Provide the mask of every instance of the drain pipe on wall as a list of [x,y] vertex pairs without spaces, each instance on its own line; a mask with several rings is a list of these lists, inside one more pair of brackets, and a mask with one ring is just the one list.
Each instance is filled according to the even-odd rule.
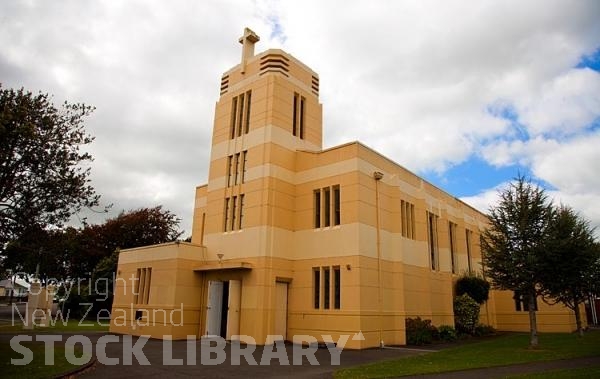
[[381,276],[381,252],[380,229],[380,218],[379,195],[379,190],[378,183],[384,176],[384,174],[378,171],[373,172],[373,177],[375,180],[376,220],[376,241],[377,263],[378,292],[378,307],[379,329],[378,333],[379,337],[380,344],[380,348],[384,348],[383,334],[382,336],[383,323],[383,319],[382,315],[383,309],[382,303],[383,303],[382,289]]

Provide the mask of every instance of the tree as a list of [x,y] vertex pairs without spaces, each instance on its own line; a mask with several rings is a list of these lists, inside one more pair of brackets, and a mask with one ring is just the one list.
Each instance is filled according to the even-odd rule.
[[[504,190],[499,193],[500,197],[499,202],[496,206],[490,208],[489,217],[489,228],[482,233],[481,244],[485,275],[491,279],[494,288],[515,291],[523,295],[528,304],[533,305],[540,292],[540,259],[544,256],[545,242],[554,210],[543,189],[534,185],[523,177],[519,176]],[[528,306],[530,325],[530,346],[534,347],[538,345],[536,310],[534,306]]]
[[548,236],[546,240],[546,253],[541,263],[542,287],[545,301],[550,304],[561,303],[575,312],[578,335],[583,336],[580,311],[579,307],[591,293],[591,281],[597,270],[596,264],[600,258],[599,252],[594,241],[593,230],[587,221],[575,212],[572,208],[565,206],[560,206],[550,224]]
[[460,296],[466,294],[474,300],[480,305],[487,301],[489,297],[490,283],[481,276],[474,274],[468,273],[458,278],[456,284],[455,283],[456,296]]
[[99,205],[99,197],[89,182],[90,168],[83,165],[92,161],[91,155],[79,149],[92,142],[93,138],[84,131],[83,119],[93,111],[92,107],[81,104],[64,103],[59,110],[51,102],[47,94],[33,94],[23,90],[3,89],[0,84],[0,165],[0,250],[9,241],[17,238],[28,228],[60,226],[73,215],[85,207],[93,207]]
[[132,248],[174,241],[178,239],[182,233],[178,231],[179,220],[176,215],[167,210],[163,209],[161,205],[151,208],[142,208],[126,212],[122,212],[115,218],[107,220],[102,226],[103,247],[111,252],[118,248],[123,249]]
[[89,280],[92,274],[98,275],[98,265],[105,260],[101,272],[105,272],[107,267],[112,267],[111,273],[115,271],[118,257],[114,252],[119,248],[130,248],[167,242],[176,240],[181,234],[178,230],[179,219],[169,211],[159,206],[152,208],[143,208],[122,213],[100,225],[88,225],[79,229],[71,227],[48,230],[39,227],[26,229],[20,237],[8,243],[5,249],[3,264],[16,272],[22,271],[32,273],[39,267],[40,277],[44,283],[46,278],[61,281],[68,278]]
[[183,233],[178,230],[179,220],[174,214],[160,206],[152,208],[143,208],[126,212],[121,212],[116,218],[108,220],[102,225],[94,228],[97,236],[95,249],[102,252],[102,258],[96,261],[92,274],[93,289],[98,292],[92,295],[94,303],[93,313],[96,314],[102,310],[110,310],[112,306],[114,282],[118,261],[119,250],[176,241]]
[[[88,225],[77,231],[75,238],[62,238],[70,244],[62,246],[69,250],[67,266],[71,281],[66,283],[65,292],[68,296],[65,302],[65,310],[71,318],[86,315],[90,317],[100,316],[106,317],[112,306],[114,281],[118,261],[119,249],[132,248],[174,241],[182,234],[178,229],[179,220],[174,214],[160,206],[152,208],[142,208],[120,213],[117,217],[110,219],[99,225]],[[92,310],[88,312],[89,304],[92,304]],[[65,233],[71,230],[67,229]]]

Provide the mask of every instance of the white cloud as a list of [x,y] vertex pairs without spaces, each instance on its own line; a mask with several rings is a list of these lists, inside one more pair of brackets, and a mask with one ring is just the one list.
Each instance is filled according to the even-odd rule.
[[[600,198],[600,130],[593,134],[587,135],[555,145],[551,152],[534,153],[532,168],[534,175],[550,183],[568,196],[578,196],[588,194],[594,194]],[[594,207],[594,203],[586,205]]]
[[508,182],[504,182],[492,188],[486,189],[478,194],[471,196],[464,196],[459,199],[472,206],[483,213],[488,214],[491,207],[497,204],[499,200],[499,193],[507,188],[509,183]]
[[586,68],[584,69],[573,69],[544,83],[539,93],[531,93],[528,99],[516,103],[520,121],[526,126],[532,135],[538,135],[546,133],[568,135],[580,132],[587,127],[600,116],[600,73]]
[[[262,37],[257,50],[280,46],[321,74],[321,100],[324,105],[325,144],[329,146],[358,139],[414,171],[442,171],[477,154],[497,166],[517,162],[532,167],[533,172],[556,187],[572,188],[565,183],[576,183],[578,197],[595,193],[589,186],[597,182],[579,179],[593,170],[595,162],[576,157],[588,150],[576,143],[590,133],[586,126],[599,114],[598,72],[573,68],[582,56],[600,47],[600,3],[593,1],[411,1],[374,3],[370,1],[203,1],[181,0],[167,1],[128,1],[116,2],[40,1],[0,3],[0,75],[3,85],[54,93],[58,103],[67,100],[95,105],[98,109],[86,124],[96,138],[91,150],[96,159],[93,169],[94,184],[106,201],[115,203],[115,212],[137,206],[151,206],[160,201],[184,218],[183,227],[190,232],[194,186],[206,181],[214,109],[221,73],[238,63],[240,52],[237,39],[247,25]],[[522,139],[513,121],[489,112],[497,104],[511,105],[531,140]],[[553,167],[567,159],[581,166],[564,176]]]

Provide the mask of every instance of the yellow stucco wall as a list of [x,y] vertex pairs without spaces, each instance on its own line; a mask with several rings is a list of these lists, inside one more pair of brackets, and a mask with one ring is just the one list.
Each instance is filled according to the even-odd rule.
[[[196,188],[191,244],[172,244],[122,251],[119,259],[118,278],[129,278],[141,268],[152,268],[152,279],[148,304],[134,304],[133,287],[117,281],[111,331],[120,333],[149,334],[158,338],[183,338],[187,335],[204,335],[207,331],[209,282],[241,281],[238,333],[250,336],[259,344],[273,342],[267,337],[278,329],[279,322],[276,283],[287,283],[286,337],[309,334],[321,342],[326,334],[335,339],[361,331],[366,340],[348,340],[347,348],[405,344],[405,318],[418,316],[432,320],[434,325],[453,325],[453,283],[463,271],[481,271],[480,231],[487,225],[485,215],[420,178],[396,163],[357,141],[322,150],[322,108],[318,96],[318,75],[290,55],[280,50],[268,50],[227,71],[223,76],[220,99],[216,104],[208,183]],[[511,303],[504,292],[494,292],[481,310],[480,321],[505,330],[523,330],[522,315],[511,311]],[[314,270],[328,267],[340,269],[340,309],[314,308]],[[314,191],[339,185],[341,218],[339,225],[316,228]],[[542,307],[538,319],[541,331],[570,331],[575,321],[568,311],[559,307]],[[233,98],[249,91],[252,98],[248,132],[231,138]],[[244,194],[243,225],[235,230],[224,231],[225,199]],[[294,93],[305,98],[305,135],[302,139],[292,134]],[[228,169],[230,157],[246,152],[244,180],[232,185]],[[408,202],[414,208],[414,235],[403,236],[402,202]],[[428,231],[428,214],[435,215],[437,235],[432,261]],[[141,319],[155,325],[131,326],[136,310],[148,310]],[[181,320],[164,326],[164,314],[152,310],[174,312]],[[453,270],[450,244],[449,221],[455,225]],[[274,70],[264,63],[270,60],[279,62]],[[467,249],[467,230],[472,241]],[[377,181],[374,171],[383,174]]]

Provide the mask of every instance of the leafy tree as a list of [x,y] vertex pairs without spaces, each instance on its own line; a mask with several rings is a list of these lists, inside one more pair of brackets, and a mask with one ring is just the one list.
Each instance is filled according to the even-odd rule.
[[59,280],[69,278],[89,278],[100,262],[106,259],[114,261],[112,266],[116,267],[117,256],[112,254],[119,248],[129,248],[155,244],[176,240],[181,234],[178,230],[179,219],[169,211],[159,206],[152,208],[143,208],[126,212],[121,212],[117,217],[110,219],[99,225],[87,225],[81,229],[71,228],[47,230],[39,226],[26,229],[19,238],[7,244],[3,264],[16,272],[21,271],[33,273],[38,265],[41,278],[55,278]]
[[[498,289],[516,291],[523,295],[529,304],[535,304],[535,299],[540,293],[540,260],[545,253],[545,241],[548,235],[548,230],[554,211],[551,203],[542,189],[534,185],[523,177],[519,176],[505,190],[500,192],[499,203],[490,209],[489,220],[489,228],[482,233],[481,244],[485,274],[490,278],[494,287]],[[534,347],[538,345],[536,314],[535,306],[528,307],[530,326],[530,346]]]
[[122,212],[118,217],[106,221],[100,228],[96,249],[104,251],[103,258],[98,261],[93,271],[94,290],[98,292],[94,296],[94,314],[104,309],[110,310],[112,306],[115,273],[117,269],[119,250],[176,241],[183,232],[178,231],[179,220],[174,214],[160,206],[152,208],[143,208],[127,212]]
[[546,246],[546,253],[542,262],[542,284],[544,299],[549,304],[561,303],[575,312],[578,333],[583,336],[580,311],[579,307],[589,295],[591,291],[591,283],[598,267],[596,267],[600,254],[594,240],[593,231],[588,222],[569,207],[560,206],[550,225]]
[[179,220],[174,214],[160,206],[150,208],[142,208],[126,212],[122,211],[117,217],[110,219],[99,225],[88,225],[79,231],[77,245],[79,250],[74,250],[70,257],[69,265],[72,278],[82,278],[82,286],[72,286],[64,309],[73,317],[83,316],[88,310],[82,307],[83,302],[93,304],[92,310],[88,313],[88,317],[102,316],[106,317],[112,306],[114,281],[120,249],[132,248],[174,241],[178,239],[182,233],[178,231]]
[[[590,290],[590,295],[600,296],[600,258],[593,264],[593,268],[590,270],[591,274],[587,280],[589,284]],[[595,249],[597,255],[600,256],[600,242],[596,241],[593,248]]]
[[466,294],[468,295],[479,304],[482,304],[489,299],[489,295],[490,286],[489,282],[482,277],[475,274],[468,273],[458,278],[455,285],[456,295],[459,296]]
[[58,282],[69,276],[68,267],[69,253],[65,246],[68,235],[65,231],[59,230],[47,230],[37,225],[24,229],[19,238],[8,243],[4,250],[4,265],[16,273],[27,273],[31,274],[37,271],[40,279],[43,285],[49,280]]
[[182,233],[178,229],[180,219],[168,210],[164,210],[161,205],[151,208],[142,208],[126,212],[122,212],[115,218],[107,220],[102,226],[101,232],[102,236],[100,242],[105,250],[112,252],[118,248],[123,249],[132,248],[174,241],[178,239]]
[[84,131],[83,119],[93,111],[92,107],[81,104],[70,104],[65,102],[59,110],[52,104],[48,95],[41,93],[37,95],[22,90],[4,89],[0,86],[0,157],[0,250],[9,241],[17,238],[28,229],[37,227],[60,226],[72,216],[84,207],[93,207],[99,205],[99,197],[89,182],[90,168],[84,165],[92,160],[91,154],[80,151],[80,148],[92,142],[93,138]]

